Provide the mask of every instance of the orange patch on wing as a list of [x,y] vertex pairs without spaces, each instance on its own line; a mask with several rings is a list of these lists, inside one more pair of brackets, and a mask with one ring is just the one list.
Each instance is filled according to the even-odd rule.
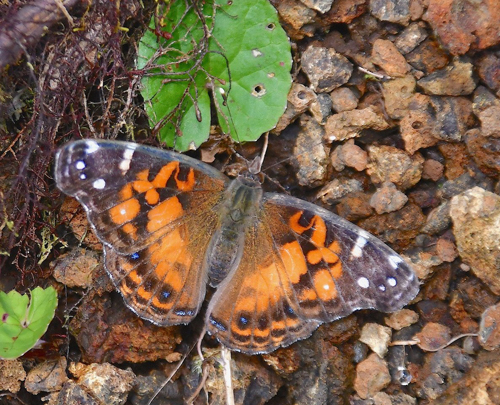
[[305,257],[299,242],[294,240],[293,242],[287,243],[280,248],[280,253],[284,266],[289,277],[291,282],[295,284],[299,282],[300,278],[303,274],[307,273],[307,265]]
[[155,190],[157,189],[150,189],[146,192],[145,197],[145,198],[148,204],[152,205],[156,205],[159,201],[159,193]]
[[339,261],[329,267],[330,269],[331,275],[336,279],[340,278],[342,275],[343,271],[342,267],[342,263]]
[[325,269],[320,270],[314,274],[314,282],[315,288],[320,299],[324,301],[328,301],[337,298],[337,289],[332,277],[329,271]]
[[333,241],[328,247],[328,249],[332,250],[334,253],[339,254],[342,250],[342,249],[338,241]]
[[183,181],[178,179],[178,171],[176,175],[175,174],[175,178],[176,184],[179,190],[184,191],[190,191],[194,188],[195,182],[195,178],[194,171],[191,167],[188,174],[187,179]]
[[128,184],[124,186],[121,190],[119,194],[121,200],[127,200],[133,197],[133,193],[132,186],[129,182]]
[[313,301],[317,300],[318,297],[315,291],[314,290],[309,288],[302,291],[299,297],[300,302],[309,301]]
[[152,185],[156,188],[161,188],[165,187],[169,179],[174,171],[178,171],[179,169],[179,162],[173,161],[174,162],[170,162],[162,167],[152,182]]
[[164,283],[168,284],[172,289],[173,291],[177,293],[181,291],[184,287],[185,280],[179,272],[173,269],[171,269],[166,276],[164,280]]
[[138,271],[132,271],[126,276],[136,285],[140,285],[142,282],[142,277],[139,276],[137,272]]
[[303,227],[299,222],[302,216],[303,212],[299,211],[291,216],[289,220],[289,224],[292,230],[299,234],[301,234],[308,230],[312,227],[313,223],[311,222],[307,227]]
[[128,287],[125,279],[123,279],[120,285],[120,290],[123,295],[127,296],[127,297],[132,295],[133,294],[133,290]]
[[138,200],[134,198],[135,199],[130,199],[119,204],[109,210],[110,217],[113,223],[118,224],[123,224],[132,220],[140,213],[140,204]]
[[124,232],[130,236],[135,240],[137,239],[137,228],[131,223],[126,223],[122,228]]
[[162,272],[169,272],[175,262],[183,265],[187,268],[189,268],[192,262],[192,257],[186,250],[187,242],[182,237],[179,229],[175,229],[175,230],[162,237],[160,242],[153,245],[148,249],[151,255],[150,260],[152,264],[157,266],[161,264],[162,267],[157,271]]
[[326,225],[322,218],[318,216],[315,216],[313,220],[314,224],[314,229],[311,238],[311,240],[316,246],[325,247],[326,233],[327,230]]
[[137,291],[137,295],[141,297],[143,300],[148,301],[152,298],[153,294],[152,292],[148,291],[141,286]]
[[147,230],[152,233],[163,227],[167,225],[176,219],[182,216],[183,212],[184,212],[181,203],[177,197],[171,197],[158,205],[149,211],[148,215],[148,219]]
[[175,302],[174,300],[165,303],[161,302],[156,296],[152,299],[151,303],[154,307],[159,308],[165,311],[166,311],[170,310]]

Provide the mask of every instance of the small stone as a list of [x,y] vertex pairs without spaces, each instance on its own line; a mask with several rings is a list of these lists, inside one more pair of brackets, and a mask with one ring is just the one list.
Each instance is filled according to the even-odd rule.
[[299,0],[308,7],[317,11],[323,14],[330,10],[332,6],[333,0]]
[[428,214],[427,218],[426,223],[422,229],[422,232],[431,235],[437,234],[442,232],[450,226],[451,222],[451,218],[449,213],[450,205],[449,201],[446,201],[434,209]]
[[[58,394],[55,404],[67,405],[71,404],[86,405],[102,405],[103,403],[93,399],[91,395],[88,393],[80,386],[72,380],[68,380],[63,386],[62,390]],[[50,402],[49,405],[53,405]]]
[[392,331],[390,328],[374,323],[367,323],[362,328],[359,340],[369,346],[372,351],[382,358],[386,355],[388,350],[388,346],[391,341],[392,337]]
[[29,372],[26,379],[25,386],[27,391],[35,395],[41,392],[53,392],[60,391],[67,380],[66,370],[67,362],[65,357],[60,357],[58,360],[46,361],[37,365],[32,369]]
[[412,101],[416,86],[416,80],[411,74],[404,77],[386,81],[382,85],[382,92],[384,97],[387,114],[393,119],[401,119],[407,114],[410,103]]
[[444,325],[434,322],[430,322],[425,325],[421,331],[414,336],[414,340],[419,341],[418,345],[422,350],[427,351],[435,351],[439,349],[448,345],[451,339],[451,332],[449,328]]
[[98,254],[94,251],[77,247],[70,252],[62,255],[54,262],[49,265],[53,270],[53,277],[59,282],[71,288],[77,287],[82,288],[87,288],[94,284],[93,274],[95,269],[100,265],[101,260]]
[[475,187],[451,199],[450,213],[453,223],[453,231],[460,256],[464,262],[471,266],[472,271],[480,279],[496,294],[500,296],[500,196],[478,187]]
[[300,120],[300,131],[297,137],[293,152],[297,162],[298,168],[296,175],[300,185],[311,187],[316,187],[323,184],[327,174],[327,170],[328,156],[323,145],[322,140],[324,136],[324,128],[314,120],[304,115]]
[[20,390],[21,386],[21,381],[24,381],[26,377],[26,373],[21,362],[17,359],[11,360],[6,360],[0,359],[0,391],[8,391],[12,393],[16,393]]
[[389,128],[387,121],[370,106],[360,110],[345,111],[341,113],[331,115],[327,120],[325,126],[325,137],[328,142],[341,141],[359,136],[362,130],[370,128],[379,131],[381,131]]
[[312,87],[317,92],[329,92],[339,87],[347,82],[352,75],[353,66],[345,57],[337,53],[334,49],[321,47],[310,46],[303,52],[301,61],[303,70],[308,77]]
[[476,86],[473,76],[473,63],[456,60],[455,62],[443,69],[432,73],[418,81],[418,85],[423,89],[426,94],[435,95],[459,96],[472,94]]
[[372,62],[381,67],[390,77],[404,77],[409,72],[410,68],[403,55],[398,50],[394,44],[388,40],[378,39],[373,43],[372,54]]
[[316,96],[316,98],[309,107],[309,110],[316,121],[321,124],[324,124],[328,116],[330,116],[332,111],[332,101],[329,95],[325,93],[321,93]]
[[391,328],[396,330],[400,330],[411,325],[415,324],[419,318],[418,314],[414,311],[407,309],[402,309],[393,313],[389,316],[385,318],[385,323]]
[[407,25],[410,19],[410,0],[373,0],[369,2],[370,12],[373,16],[377,17],[380,21],[387,21],[404,25]]
[[444,165],[441,163],[437,161],[432,159],[427,159],[424,163],[423,167],[422,178],[425,179],[431,180],[436,182],[437,181],[443,176],[444,170]]
[[350,193],[357,191],[362,191],[363,188],[361,182],[355,179],[336,178],[332,181],[326,185],[318,192],[316,197],[326,204],[332,204],[336,203],[343,197]]
[[500,172],[500,137],[492,136],[483,136],[483,135],[480,129],[475,128],[467,132],[465,140],[469,154],[470,154],[480,170],[488,176],[497,176]]
[[359,363],[356,368],[356,376],[354,382],[354,388],[357,393],[363,400],[373,396],[378,392],[389,385],[391,381],[389,370],[385,361],[380,358],[377,354],[373,353],[365,360]]
[[351,167],[359,171],[365,170],[368,162],[368,154],[363,149],[356,145],[355,146],[354,140],[351,139],[344,144],[337,147],[332,154],[332,164],[334,168],[338,171],[343,170],[345,166]]
[[342,198],[337,206],[338,215],[352,222],[371,216],[373,214],[373,210],[369,203],[370,197],[368,194],[361,192],[354,192],[349,194]]
[[458,252],[455,244],[451,241],[445,238],[439,238],[436,244],[436,251],[438,255],[443,262],[453,262],[458,256]]
[[393,147],[384,145],[380,146],[371,145],[368,150],[369,156],[368,173],[375,184],[380,184],[386,181],[396,184],[400,189],[404,190],[411,187],[420,181],[422,172],[424,159],[418,152],[412,156],[405,152]]
[[422,23],[412,23],[401,32],[394,43],[394,44],[401,54],[407,54],[413,50],[421,43],[426,39],[428,35],[427,31]]
[[340,88],[333,90],[330,94],[332,105],[333,110],[339,113],[345,111],[349,111],[353,110],[357,107],[358,103],[358,99],[355,95],[353,91],[346,87],[340,87]]
[[500,105],[494,105],[480,112],[478,117],[481,123],[481,131],[483,136],[487,136],[500,137]]
[[450,0],[446,1],[438,0],[429,0],[427,10],[423,17],[431,26],[436,33],[444,47],[453,55],[462,55],[466,53],[470,50],[482,50],[500,43],[500,26],[497,21],[500,21],[500,8],[497,1],[489,0],[480,0],[472,2],[465,0]]
[[81,363],[76,364],[72,363],[70,366],[70,372],[78,378],[78,385],[82,387],[86,392],[91,393],[93,397],[103,404],[112,405],[120,405],[125,404],[129,392],[132,388],[135,379],[135,375],[132,371],[120,369],[108,363],[98,364],[94,363],[87,366]]
[[425,280],[432,276],[435,270],[435,268],[443,263],[439,256],[433,252],[424,250],[421,248],[417,248],[412,253],[405,257],[411,265],[414,271],[420,280]]
[[301,84],[293,83],[287,97],[287,106],[285,112],[281,117],[275,128],[274,127],[273,132],[279,133],[282,131],[301,114],[306,111],[316,98],[314,91]]
[[370,205],[374,208],[377,214],[387,213],[396,211],[400,209],[405,205],[409,198],[403,193],[399,191],[393,183],[389,182],[384,182],[380,188],[374,193],[370,201]]
[[476,89],[473,96],[473,110],[474,114],[479,115],[483,111],[492,106],[500,106],[500,100],[494,95],[484,86],[479,85]]
[[479,341],[481,346],[487,350],[495,350],[500,347],[500,304],[497,304],[486,309],[482,315],[480,324],[479,337]]
[[317,13],[299,1],[297,0],[284,0],[277,3],[276,7],[279,15],[285,24],[285,28],[289,28],[287,30],[292,39],[299,40],[306,36],[309,37],[314,35],[314,31],[307,30],[307,26],[314,22],[317,17]]
[[406,61],[414,68],[427,74],[429,74],[445,67],[449,63],[450,57],[435,39],[427,38],[412,51],[406,54],[405,57]]
[[477,69],[479,77],[489,88],[495,91],[500,90],[500,58],[495,54],[491,53],[487,53],[484,57],[480,58],[478,62]]
[[481,174],[478,170],[477,172],[467,172],[457,178],[442,183],[439,189],[437,194],[439,198],[449,199],[450,198],[464,192],[477,186],[486,190],[492,190],[492,184],[491,179]]

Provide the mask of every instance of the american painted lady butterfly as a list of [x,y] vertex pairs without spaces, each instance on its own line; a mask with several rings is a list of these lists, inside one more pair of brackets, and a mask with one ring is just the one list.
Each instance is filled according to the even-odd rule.
[[104,247],[106,270],[127,304],[137,315],[158,325],[187,324],[196,317],[204,300],[207,285],[217,288],[208,305],[205,321],[207,330],[228,348],[249,354],[266,353],[308,337],[322,323],[344,317],[359,309],[373,309],[390,312],[400,309],[416,296],[420,285],[413,271],[398,254],[372,235],[328,211],[313,204],[287,195],[263,192],[258,182],[243,176],[231,180],[213,167],[178,153],[126,142],[82,140],[66,144],[56,155],[55,177],[58,187],[65,193],[76,198],[86,209],[88,218]]

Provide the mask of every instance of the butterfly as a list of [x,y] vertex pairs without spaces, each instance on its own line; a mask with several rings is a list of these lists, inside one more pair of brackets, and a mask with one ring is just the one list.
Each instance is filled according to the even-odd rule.
[[359,309],[374,309],[385,312],[398,311],[418,294],[419,282],[412,269],[397,253],[369,233],[319,206],[284,194],[263,192],[260,183],[245,174],[231,180],[218,170],[193,158],[174,152],[127,142],[96,140],[81,140],[67,143],[56,153],[55,180],[61,191],[76,198],[83,206],[95,233],[104,245],[105,269],[128,307],[142,318],[161,326],[189,323],[196,317],[204,301],[207,285],[215,289],[206,309],[205,324],[208,332],[229,349],[249,354],[267,353],[306,338],[321,324],[344,317]]

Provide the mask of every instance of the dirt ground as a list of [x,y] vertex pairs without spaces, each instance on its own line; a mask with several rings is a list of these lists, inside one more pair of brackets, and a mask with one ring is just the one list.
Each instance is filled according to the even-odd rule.
[[[265,189],[286,193],[315,203],[351,221],[387,243],[412,266],[421,283],[418,296],[402,310],[391,315],[367,309],[319,327],[311,337],[265,355],[231,354],[235,404],[500,404],[500,308],[500,162],[500,2],[493,0],[271,0],[291,41],[294,66],[287,110],[269,136],[269,149],[264,162]],[[201,344],[204,361],[194,346],[203,330],[203,318],[184,326],[158,327],[132,314],[111,284],[103,267],[102,245],[92,232],[81,205],[57,191],[53,176],[54,151],[70,139],[89,138],[124,139],[160,146],[149,128],[139,91],[140,72],[134,71],[138,41],[157,5],[151,1],[5,1],[0,1],[0,290],[26,292],[37,286],[54,286],[60,302],[42,344],[17,360],[0,360],[0,404],[147,404],[170,374],[174,375],[152,404],[223,404],[227,402],[220,345],[208,334]],[[263,141],[233,146],[228,138],[217,132],[197,151],[189,154],[233,175],[244,163],[233,151],[249,159],[261,152]]]

